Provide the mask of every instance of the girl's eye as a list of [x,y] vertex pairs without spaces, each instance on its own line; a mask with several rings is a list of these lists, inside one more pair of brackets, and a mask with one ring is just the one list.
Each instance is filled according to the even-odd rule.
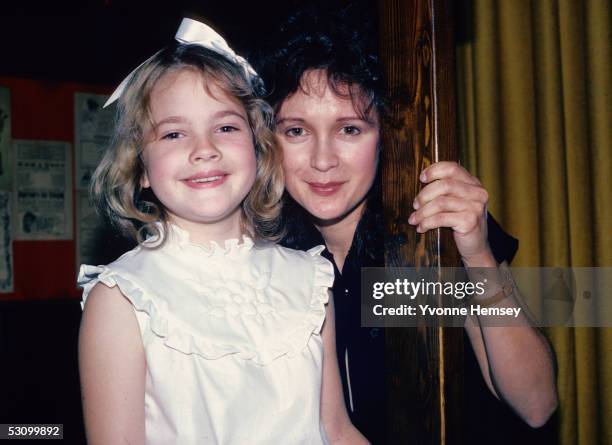
[[220,127],[218,131],[222,133],[228,133],[236,131],[240,131],[239,130],[237,127],[229,125],[225,125],[225,126]]
[[361,133],[361,130],[357,127],[352,125],[349,125],[342,127],[341,132],[346,135],[353,136],[357,135]]
[[305,129],[301,127],[292,127],[294,128],[290,128],[285,131],[286,136],[291,137],[297,137],[304,136],[305,134]]
[[182,134],[178,132],[171,132],[166,134],[161,138],[164,139],[178,139],[182,137]]

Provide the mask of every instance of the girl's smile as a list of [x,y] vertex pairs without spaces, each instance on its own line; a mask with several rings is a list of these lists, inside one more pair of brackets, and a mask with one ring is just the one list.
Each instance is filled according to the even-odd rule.
[[190,187],[195,188],[212,188],[220,185],[224,183],[229,176],[228,172],[217,170],[195,174],[182,180]]

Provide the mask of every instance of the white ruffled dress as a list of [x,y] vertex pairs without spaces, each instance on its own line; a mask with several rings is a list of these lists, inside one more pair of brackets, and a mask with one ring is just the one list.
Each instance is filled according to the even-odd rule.
[[327,444],[325,434],[320,424],[320,401],[323,351],[320,332],[325,316],[325,306],[334,277],[332,264],[321,256],[323,245],[303,253],[272,244],[255,244],[250,239],[226,241],[224,247],[214,244],[209,248],[191,243],[186,232],[173,225],[165,245],[154,250],[138,246],[107,266],[82,266],[78,280],[84,291],[84,302],[95,284],[101,282],[110,287],[117,286],[134,307],[140,329],[146,357],[145,420],[146,444],[188,444]]

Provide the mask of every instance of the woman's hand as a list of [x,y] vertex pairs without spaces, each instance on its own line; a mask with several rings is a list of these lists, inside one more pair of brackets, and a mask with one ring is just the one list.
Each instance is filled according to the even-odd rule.
[[416,227],[417,232],[424,233],[429,230],[441,227],[452,227],[455,243],[463,261],[466,266],[491,266],[495,265],[492,254],[487,241],[487,212],[488,194],[478,179],[472,175],[456,162],[443,161],[434,164],[423,170],[419,178],[425,185],[414,200],[413,206],[415,210],[410,216],[408,222]]

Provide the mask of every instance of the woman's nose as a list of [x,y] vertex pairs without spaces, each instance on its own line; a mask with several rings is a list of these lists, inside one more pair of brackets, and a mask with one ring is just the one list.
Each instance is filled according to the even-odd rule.
[[325,140],[319,140],[316,144],[311,155],[311,167],[320,171],[327,171],[337,166],[339,159],[332,144]]
[[201,137],[196,139],[190,153],[190,162],[196,162],[218,160],[222,158],[221,152],[216,145],[214,141],[207,137]]

